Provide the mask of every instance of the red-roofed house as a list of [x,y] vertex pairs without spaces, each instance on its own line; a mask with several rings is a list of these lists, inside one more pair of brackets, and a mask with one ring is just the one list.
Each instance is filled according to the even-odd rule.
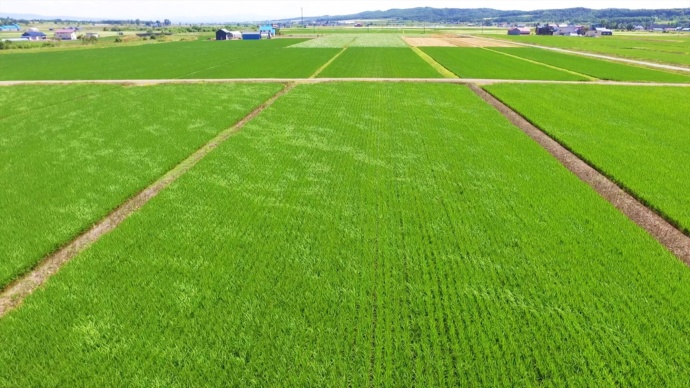
[[77,39],[76,35],[76,31],[73,29],[61,29],[54,31],[54,34],[56,39],[65,40],[75,40]]

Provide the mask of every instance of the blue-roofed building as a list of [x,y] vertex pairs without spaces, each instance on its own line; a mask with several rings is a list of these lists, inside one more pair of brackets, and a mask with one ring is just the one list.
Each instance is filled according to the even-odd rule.
[[29,31],[22,34],[22,38],[30,40],[42,40],[46,39],[46,34],[42,32],[38,31]]
[[274,27],[271,25],[263,25],[265,26],[260,26],[259,31],[260,34],[267,34],[271,36],[271,37],[276,35],[276,31]]
[[21,27],[17,24],[14,24],[10,25],[4,25],[0,26],[0,31],[20,31],[21,29]]

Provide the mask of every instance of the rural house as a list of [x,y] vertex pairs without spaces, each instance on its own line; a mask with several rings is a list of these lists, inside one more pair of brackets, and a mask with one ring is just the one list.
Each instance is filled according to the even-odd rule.
[[531,30],[528,28],[523,28],[515,27],[508,30],[508,35],[529,35],[531,34]]
[[271,25],[263,25],[265,26],[260,26],[259,30],[260,34],[266,36],[270,38],[276,35],[276,31],[274,27]]
[[560,26],[555,29],[553,35],[569,36],[584,35],[585,31],[583,26],[568,25],[566,26]]
[[61,29],[54,31],[54,34],[56,39],[65,40],[75,40],[77,39],[76,35],[76,31],[72,29]]
[[228,40],[232,39],[232,36],[230,31],[226,29],[220,29],[216,31],[216,40]]
[[598,35],[605,36],[609,36],[613,35],[613,31],[606,28],[596,28],[596,31]]
[[216,32],[216,40],[227,40],[238,39],[242,39],[242,33],[238,31],[230,31],[226,29],[221,29]]
[[42,32],[38,31],[29,31],[22,34],[22,38],[30,40],[45,40],[46,38],[46,34]]

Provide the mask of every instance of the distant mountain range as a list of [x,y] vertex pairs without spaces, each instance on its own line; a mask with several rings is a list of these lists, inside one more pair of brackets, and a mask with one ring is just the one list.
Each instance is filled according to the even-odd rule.
[[305,21],[327,21],[390,19],[404,21],[458,23],[478,23],[484,20],[495,23],[538,22],[566,22],[581,23],[598,22],[602,20],[652,20],[656,19],[669,20],[690,20],[690,8],[670,9],[600,9],[578,8],[539,10],[530,11],[508,10],[500,10],[488,8],[463,9],[453,8],[443,8],[419,7],[407,9],[392,9],[385,11],[370,11],[347,15],[313,17],[305,18]]
[[[618,8],[602,9],[576,8],[540,10],[529,11],[511,10],[500,10],[488,8],[479,8],[469,9],[419,7],[406,9],[392,9],[384,11],[369,11],[348,15],[304,17],[304,22],[321,22],[330,21],[335,22],[347,20],[384,20],[424,22],[435,23],[479,23],[483,21],[491,23],[550,22],[597,23],[604,21],[631,22],[635,23],[652,22],[656,20],[690,22],[690,8],[664,9],[622,9]],[[228,15],[227,20],[222,15],[218,15],[206,18],[202,17],[189,17],[185,20],[173,20],[174,24],[178,22],[189,23],[210,23],[235,22],[251,20],[263,20],[256,15]],[[0,17],[7,17],[19,20],[50,20],[61,19],[67,21],[99,21],[104,20],[98,18],[59,16],[48,16],[32,14],[0,14]],[[278,22],[294,21],[300,18],[272,20]]]

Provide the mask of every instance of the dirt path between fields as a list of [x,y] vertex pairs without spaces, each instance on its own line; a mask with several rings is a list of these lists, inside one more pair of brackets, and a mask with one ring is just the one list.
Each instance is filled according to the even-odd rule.
[[633,221],[644,229],[670,251],[687,264],[690,265],[690,238],[640,202],[598,171],[561,145],[517,113],[477,85],[469,85],[470,89],[485,101],[493,106],[513,124],[519,128],[544,148],[562,164]]
[[232,126],[221,132],[194,153],[141,192],[120,206],[110,214],[61,249],[47,257],[33,270],[7,286],[0,294],[0,318],[21,304],[25,298],[41,286],[63,266],[78,254],[106,234],[113,230],[121,223],[140,208],[188,171],[213,150],[233,135],[238,132],[249,122],[270,106],[279,98],[291,90],[296,84],[287,84],[283,89]]
[[55,80],[33,81],[0,81],[0,87],[19,85],[52,85],[81,83],[82,84],[115,84],[125,86],[149,86],[161,84],[229,83],[268,83],[303,84],[337,82],[378,82],[382,83],[389,82],[426,83],[451,83],[471,85],[486,85],[504,83],[556,84],[602,85],[623,86],[659,86],[690,87],[690,83],[627,82],[611,81],[568,81],[534,80],[486,79],[456,78],[312,78],[263,78],[259,79],[251,78],[243,79],[186,79],[132,80]]

